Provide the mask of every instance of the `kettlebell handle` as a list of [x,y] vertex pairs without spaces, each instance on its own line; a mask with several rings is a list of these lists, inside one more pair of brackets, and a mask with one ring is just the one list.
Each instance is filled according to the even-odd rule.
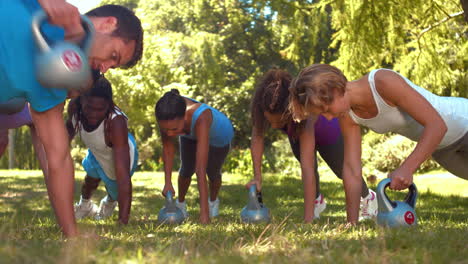
[[[47,14],[42,10],[38,10],[33,16],[31,26],[32,32],[35,40],[38,47],[41,52],[46,52],[50,50],[50,46],[47,42],[42,33],[40,29],[41,26],[48,18]],[[91,47],[93,36],[95,31],[94,26],[90,19],[87,16],[81,15],[81,23],[85,32],[85,37],[83,41],[79,45],[85,54],[88,54]]]
[[255,198],[256,194],[256,184],[252,184],[249,189],[249,195],[253,195]]
[[413,183],[408,187],[409,191],[406,197],[405,198],[405,202],[413,208],[415,208],[417,196],[417,189],[415,184]]
[[167,191],[166,196],[166,201],[171,202],[172,202],[173,198],[172,196],[172,192],[171,191]]
[[[396,203],[395,202],[390,200],[385,191],[385,189],[389,186],[391,182],[391,178],[387,178],[383,180],[378,184],[377,188],[379,211],[382,209],[386,209],[387,212],[391,211],[396,207]],[[405,202],[414,208],[416,203],[417,195],[417,190],[416,185],[413,183],[408,187],[409,191],[405,199]]]

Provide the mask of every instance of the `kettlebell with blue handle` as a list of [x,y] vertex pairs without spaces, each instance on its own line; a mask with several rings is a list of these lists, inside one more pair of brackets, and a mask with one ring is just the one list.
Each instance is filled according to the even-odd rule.
[[182,223],[185,219],[183,213],[180,208],[176,207],[175,201],[172,196],[172,192],[168,191],[166,195],[166,199],[165,206],[159,211],[158,218],[158,222],[164,224],[178,224]]
[[271,218],[269,209],[262,204],[260,204],[257,198],[256,193],[256,185],[252,184],[249,189],[248,198],[248,204],[242,209],[241,214],[241,221],[245,223],[266,223],[270,222]]
[[69,90],[79,90],[92,78],[91,68],[88,62],[88,54],[90,50],[95,30],[93,24],[86,16],[82,15],[81,20],[85,33],[85,39],[78,45],[64,41],[60,41],[49,44],[41,31],[41,25],[47,21],[48,17],[44,10],[39,10],[34,14],[31,26],[34,39],[38,48],[38,54],[36,58],[36,77],[40,84],[48,88],[63,88]]
[[414,183],[409,186],[409,191],[404,201],[391,201],[385,192],[385,190],[390,184],[391,180],[390,178],[386,178],[379,183],[377,187],[378,210],[377,219],[377,223],[382,226],[395,227],[409,227],[417,225],[417,216],[415,210],[416,200],[418,195],[416,187]]

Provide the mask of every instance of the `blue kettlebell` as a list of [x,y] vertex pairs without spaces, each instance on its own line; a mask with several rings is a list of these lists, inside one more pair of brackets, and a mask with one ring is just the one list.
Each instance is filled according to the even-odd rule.
[[267,223],[271,221],[270,212],[268,208],[259,203],[256,196],[256,185],[254,184],[250,186],[248,197],[248,204],[242,209],[241,214],[241,221],[245,223],[258,223],[265,222]]
[[48,18],[46,13],[42,10],[35,12],[32,21],[32,32],[39,51],[36,60],[36,77],[40,84],[48,88],[63,88],[69,90],[80,90],[91,78],[91,68],[88,62],[88,55],[93,39],[94,31],[94,27],[91,21],[85,16],[81,16],[82,24],[86,34],[85,38],[80,45],[64,41],[60,41],[49,45],[42,33],[40,27]]
[[183,222],[185,218],[181,210],[176,206],[175,201],[172,196],[172,195],[171,191],[168,191],[166,195],[166,201],[165,205],[159,212],[158,217],[158,221],[159,223],[168,224],[179,224]]
[[414,183],[409,186],[409,192],[406,197],[404,202],[398,201],[391,201],[385,192],[386,187],[390,186],[391,179],[387,178],[379,183],[377,187],[378,211],[377,218],[377,222],[379,225],[391,227],[408,227],[417,225],[417,218],[415,210],[416,201],[417,197],[417,189]]

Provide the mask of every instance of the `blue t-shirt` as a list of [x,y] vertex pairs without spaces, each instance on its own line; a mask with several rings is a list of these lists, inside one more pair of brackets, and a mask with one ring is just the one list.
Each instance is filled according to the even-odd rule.
[[[33,109],[40,112],[45,111],[61,103],[66,99],[67,93],[65,89],[46,88],[40,85],[37,80],[35,74],[35,57],[38,51],[32,34],[31,27],[32,15],[41,8],[36,0],[14,0],[2,1],[0,3],[0,102],[5,102],[15,97],[25,98],[30,104]],[[64,33],[63,29],[46,24],[41,27],[48,41],[60,40],[64,40]]]
[[[217,110],[207,105],[202,103],[195,111],[192,117],[191,126],[189,135],[185,135],[181,136],[194,140],[196,140],[194,128],[197,120],[202,113],[206,110],[210,110],[212,114],[212,122],[209,133],[209,145],[217,147],[224,147],[230,143],[234,135],[234,131],[232,125],[230,121],[224,114]],[[195,100],[189,99],[195,102],[199,102]]]

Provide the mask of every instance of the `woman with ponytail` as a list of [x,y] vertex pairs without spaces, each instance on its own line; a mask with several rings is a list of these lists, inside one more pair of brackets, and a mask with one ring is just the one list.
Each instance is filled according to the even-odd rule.
[[[70,142],[77,133],[88,148],[88,153],[82,163],[86,174],[82,188],[80,201],[75,206],[75,218],[80,219],[86,217],[94,217],[97,221],[111,216],[118,203],[119,209],[119,223],[128,224],[132,198],[132,188],[131,177],[136,169],[138,158],[137,146],[134,137],[128,132],[127,117],[113,102],[111,84],[102,76],[95,83],[91,89],[79,97],[71,100],[69,104],[67,126]],[[92,194],[97,188],[101,179],[104,183],[108,194],[101,200],[99,208],[90,200]]]
[[[234,134],[233,128],[229,119],[219,111],[203,103],[181,96],[176,88],[166,93],[156,102],[155,113],[163,144],[163,157],[165,177],[165,184],[162,192],[164,196],[170,191],[175,194],[171,178],[175,148],[174,139],[179,136],[179,143],[181,164],[178,180],[178,188],[179,194],[175,204],[183,211],[185,217],[188,217],[185,199],[191,180],[191,176],[196,173],[200,199],[200,222],[206,224],[210,222],[210,217],[216,217],[219,213],[219,200],[218,195],[222,181],[222,166],[230,149],[230,144]],[[207,185],[206,175],[209,180],[209,189]]]

